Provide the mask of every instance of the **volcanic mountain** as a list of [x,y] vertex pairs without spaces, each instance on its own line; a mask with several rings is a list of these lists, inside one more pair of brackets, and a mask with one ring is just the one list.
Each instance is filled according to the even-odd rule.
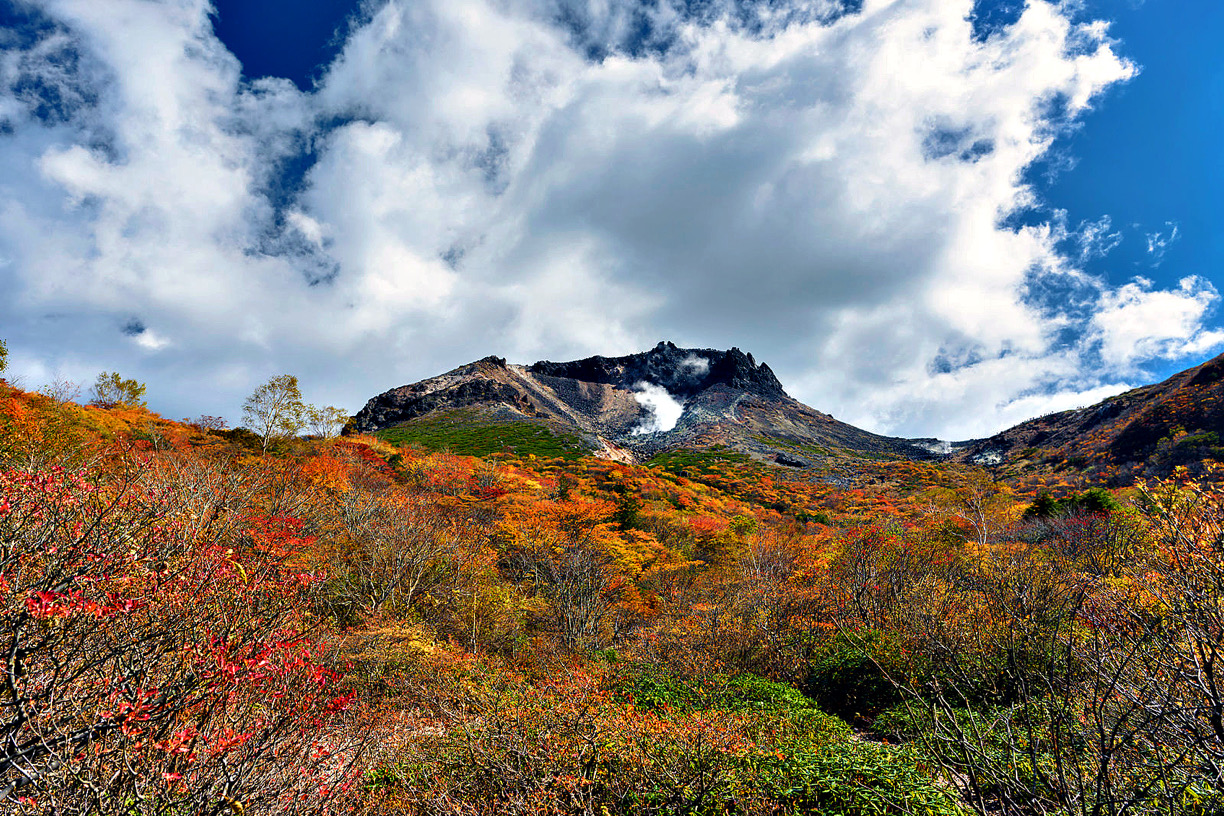
[[770,368],[735,347],[728,350],[681,348],[663,341],[647,352],[620,357],[597,356],[569,362],[540,361],[524,367],[490,356],[429,379],[395,388],[369,400],[350,425],[350,432],[384,434],[403,441],[438,439],[439,427],[496,427],[505,439],[522,439],[524,422],[571,441],[587,451],[628,461],[682,448],[726,448],[759,460],[802,468],[838,455],[920,459],[932,457],[926,450],[903,439],[880,436],[838,421],[789,397]]
[[957,459],[994,468],[1011,477],[1050,471],[1082,476],[1091,482],[1117,486],[1129,484],[1138,478],[1169,475],[1175,467],[1186,466],[1197,474],[1209,460],[1224,461],[1220,435],[1224,430],[1224,354],[1181,372],[1162,382],[1130,390],[1088,407],[1048,415],[1021,423],[989,438],[958,445],[953,455]]

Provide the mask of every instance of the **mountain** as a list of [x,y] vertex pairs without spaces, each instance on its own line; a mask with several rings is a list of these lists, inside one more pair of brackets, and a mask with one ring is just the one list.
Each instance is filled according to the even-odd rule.
[[907,440],[880,436],[841,422],[790,397],[769,367],[736,348],[725,350],[678,347],[662,341],[651,350],[622,357],[596,356],[568,362],[543,361],[524,366],[491,356],[419,382],[394,388],[369,400],[350,425],[350,432],[379,434],[398,441],[475,448],[475,453],[522,445],[548,453],[587,452],[629,461],[679,449],[725,448],[754,459],[803,468],[839,456],[927,459],[933,454]]
[[1224,428],[1224,354],[1177,374],[1162,382],[1137,388],[1084,408],[1047,415],[1020,424],[986,439],[961,444],[952,455],[954,459],[987,466],[1013,477],[1042,472],[1060,472],[1084,477],[1094,482],[1117,486],[1130,484],[1137,478],[1167,476],[1176,467],[1185,466],[1197,474],[1208,461],[1224,461],[1220,438]]

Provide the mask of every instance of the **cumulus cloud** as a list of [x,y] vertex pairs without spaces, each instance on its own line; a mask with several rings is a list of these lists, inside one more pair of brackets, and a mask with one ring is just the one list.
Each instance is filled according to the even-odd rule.
[[634,435],[644,435],[667,432],[673,429],[683,414],[684,405],[678,401],[663,387],[646,382],[638,382],[635,386],[634,397],[648,413],[631,432]]
[[[273,373],[296,372],[314,399],[356,408],[373,393],[493,352],[522,360],[638,351],[665,337],[700,346],[743,347],[769,363],[796,397],[878,431],[966,436],[992,430],[1020,412],[1119,385],[1149,359],[1206,352],[1218,340],[1205,326],[1217,295],[1200,280],[1170,291],[1092,278],[1081,267],[1116,240],[1106,217],[1086,227],[1077,251],[1057,217],[1009,220],[1039,205],[1023,174],[1112,87],[1135,74],[1100,22],[1079,20],[1070,5],[1031,0],[1016,20],[984,33],[975,27],[972,0],[865,0],[856,11],[835,2],[589,3],[578,0],[387,0],[371,4],[311,93],[274,78],[249,83],[212,31],[207,0],[43,0],[28,31],[0,43],[0,317],[17,366],[29,377],[52,368],[88,380],[103,367],[148,380],[151,404],[172,415],[236,412],[243,396]],[[1172,318],[1165,328],[1130,331],[1131,320]],[[132,314],[141,315],[142,333],[121,331]],[[1071,287],[1075,298],[1034,296]]]
[[1123,367],[1155,358],[1177,358],[1210,352],[1224,345],[1224,331],[1203,329],[1204,318],[1220,297],[1210,282],[1195,276],[1182,278],[1176,290],[1155,290],[1150,280],[1140,277],[1121,287],[1102,296],[1100,310],[1091,318],[1092,335],[1100,344],[1100,356],[1110,366]]

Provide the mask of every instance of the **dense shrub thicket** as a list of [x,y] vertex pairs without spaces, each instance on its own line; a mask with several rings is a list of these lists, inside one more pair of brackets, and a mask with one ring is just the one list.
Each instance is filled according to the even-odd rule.
[[128,403],[102,409],[24,393],[0,384],[0,645],[6,654],[0,686],[0,799],[9,813],[718,814],[1203,814],[1224,808],[1224,680],[1224,493],[1211,480],[1156,482],[1122,495],[1045,485],[1063,499],[1018,494],[974,471],[934,463],[838,461],[830,478],[799,479],[723,454],[655,467],[532,453],[483,460],[364,438],[265,441],[214,422],[170,423]]

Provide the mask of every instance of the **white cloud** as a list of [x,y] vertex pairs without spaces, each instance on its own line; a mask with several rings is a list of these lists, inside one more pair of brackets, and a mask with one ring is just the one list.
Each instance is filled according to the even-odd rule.
[[1162,263],[1169,247],[1180,239],[1181,235],[1179,226],[1172,222],[1166,222],[1165,226],[1168,232],[1160,231],[1146,234],[1147,250],[1152,259],[1152,264],[1155,268]]
[[132,336],[133,342],[140,347],[150,351],[159,351],[166,348],[172,344],[170,340],[149,329],[145,329]]
[[[329,402],[355,408],[373,393],[493,352],[521,360],[632,352],[667,337],[689,345],[741,346],[772,365],[794,396],[875,430],[956,437],[985,432],[1043,399],[1113,387],[1145,360],[1212,348],[1215,334],[1204,329],[1214,292],[1197,283],[1168,292],[1089,279],[1058,246],[1069,236],[1058,220],[1018,229],[1000,224],[1035,200],[1022,172],[1048,153],[1063,120],[1051,111],[1085,116],[1103,91],[1134,74],[1099,24],[1073,22],[1069,6],[1032,0],[1016,23],[983,41],[972,37],[970,0],[864,0],[862,12],[836,18],[832,3],[711,4],[696,17],[665,1],[648,13],[654,34],[629,54],[642,6],[624,0],[386,0],[356,27],[315,91],[303,94],[284,79],[242,83],[237,62],[212,35],[207,0],[49,0],[39,6],[57,25],[36,44],[0,59],[0,280],[0,315],[17,362],[28,369],[119,369],[150,382],[150,403],[172,415],[235,412],[244,394],[272,374],[292,370]],[[1036,303],[1025,294],[1034,278],[1087,292],[1080,314]],[[35,117],[29,87],[54,87],[63,115]],[[1113,239],[1107,218],[1084,229],[1084,254],[1100,255]],[[282,169],[307,155],[315,161],[304,177],[283,183]],[[134,317],[159,331],[126,338],[118,328]],[[1172,321],[1165,330],[1125,328],[1158,314]],[[557,25],[562,6],[575,26]]]
[[683,414],[685,406],[676,400],[667,390],[660,386],[646,382],[639,382],[635,386],[634,397],[649,413],[632,431],[632,435],[644,435],[667,432],[673,429]]
[[1177,290],[1154,290],[1150,280],[1139,278],[1102,296],[1100,309],[1091,320],[1092,336],[1099,341],[1101,358],[1112,366],[1123,368],[1155,358],[1175,359],[1208,353],[1224,346],[1224,332],[1203,329],[1206,314],[1219,300],[1219,294],[1210,282],[1194,275],[1181,279]]
[[1080,247],[1080,261],[1084,262],[1097,258],[1103,258],[1122,243],[1123,237],[1121,231],[1112,231],[1112,219],[1106,214],[1096,221],[1081,224],[1076,237]]
[[286,217],[289,223],[295,228],[312,244],[319,249],[323,249],[328,241],[328,230],[316,219],[299,211],[290,210]]

